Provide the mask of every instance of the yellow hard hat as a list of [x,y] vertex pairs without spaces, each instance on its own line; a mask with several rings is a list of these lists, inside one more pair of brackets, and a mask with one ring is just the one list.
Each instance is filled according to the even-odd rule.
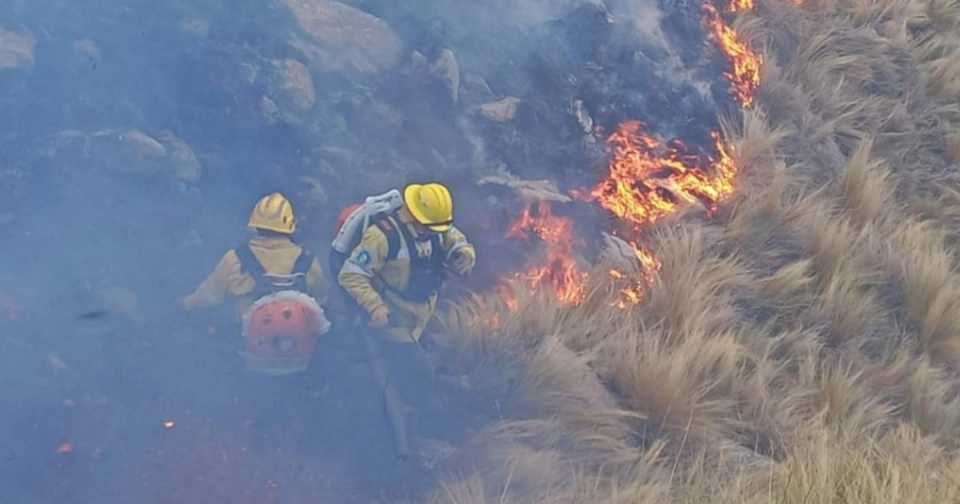
[[407,208],[416,221],[426,226],[432,231],[440,233],[450,229],[453,219],[453,201],[449,190],[443,185],[436,183],[412,184],[406,187],[404,193],[404,202]]
[[253,228],[273,231],[286,234],[292,234],[296,226],[295,218],[292,205],[288,199],[280,193],[273,193],[262,198],[254,208],[249,220],[248,226]]

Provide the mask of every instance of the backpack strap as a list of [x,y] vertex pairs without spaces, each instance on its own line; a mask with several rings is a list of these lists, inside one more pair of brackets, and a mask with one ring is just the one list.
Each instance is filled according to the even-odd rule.
[[312,266],[314,255],[302,247],[299,255],[295,262],[290,275],[268,275],[264,267],[252,252],[248,243],[241,243],[234,250],[240,261],[242,271],[253,276],[256,283],[254,291],[254,297],[259,297],[273,289],[287,287],[303,292],[307,290],[306,276]]
[[248,242],[242,242],[234,248],[234,250],[240,262],[242,271],[251,275],[259,283],[261,278],[266,274],[266,270],[253,253]]
[[314,258],[313,254],[301,246],[301,252],[294,264],[291,273],[294,277],[294,283],[295,289],[305,293],[307,289],[306,278],[308,273],[313,264]]
[[380,214],[375,220],[375,224],[385,235],[388,241],[388,251],[386,260],[390,261],[396,259],[400,250],[400,235],[402,228],[398,227],[396,221],[389,216]]

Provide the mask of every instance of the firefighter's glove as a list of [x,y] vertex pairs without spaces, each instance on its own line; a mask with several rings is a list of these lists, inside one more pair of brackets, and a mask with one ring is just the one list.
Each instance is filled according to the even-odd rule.
[[451,267],[455,273],[461,276],[467,276],[472,270],[476,261],[473,249],[465,248],[458,251],[453,255]]
[[370,314],[370,320],[367,325],[372,328],[382,329],[388,326],[390,311],[388,307],[384,305],[381,305],[374,309]]

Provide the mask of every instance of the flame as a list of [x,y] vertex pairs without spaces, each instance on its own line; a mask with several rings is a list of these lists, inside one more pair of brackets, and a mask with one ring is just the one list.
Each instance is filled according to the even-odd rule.
[[[613,155],[607,176],[587,194],[574,192],[576,198],[595,202],[625,223],[635,237],[658,221],[691,206],[701,205],[711,214],[715,212],[718,204],[733,193],[737,169],[732,157],[733,148],[716,132],[712,133],[716,155],[706,156],[693,154],[679,141],[664,143],[644,131],[644,125],[637,121],[627,121],[606,141]],[[531,231],[547,244],[548,261],[546,265],[517,276],[534,289],[549,281],[559,300],[576,305],[585,297],[587,275],[578,270],[571,254],[572,222],[553,215],[548,204],[542,202],[534,216],[529,205],[507,233],[508,238],[526,237]],[[760,81],[760,70],[764,59],[749,47],[723,18],[715,6],[708,2],[704,4],[704,21],[710,36],[732,64],[732,70],[723,74],[731,81],[734,95],[743,108],[752,107]],[[654,254],[635,240],[630,242],[639,265],[640,275],[631,277],[618,270],[609,270],[609,276],[621,295],[615,306],[625,308],[643,301],[646,287],[652,284],[661,264]],[[754,0],[729,0],[727,13],[741,13],[755,9]],[[498,292],[511,312],[518,308],[515,297]]]
[[[533,268],[526,272],[518,274],[517,278],[534,290],[545,284],[551,285],[555,294],[560,301],[573,305],[578,304],[585,298],[587,274],[579,271],[572,255],[573,233],[573,223],[568,219],[553,215],[550,203],[542,202],[537,205],[535,214],[531,205],[526,207],[521,215],[511,226],[506,235],[507,239],[526,239],[532,234],[538,237],[546,246],[547,259],[545,265]],[[505,302],[512,312],[517,306],[515,299],[506,298]]]
[[744,12],[752,10],[754,6],[753,0],[731,0],[728,5],[728,12],[733,13]]
[[631,277],[619,270],[614,269],[609,271],[611,279],[619,293],[619,298],[613,305],[624,310],[630,306],[639,304],[644,298],[646,288],[653,283],[655,273],[661,269],[661,263],[650,250],[635,242],[630,243],[640,267],[640,277]]
[[[762,56],[754,52],[724,20],[718,10],[711,3],[704,3],[703,8],[705,16],[705,22],[709,29],[710,35],[718,45],[720,49],[732,63],[733,67],[731,72],[725,72],[725,76],[730,80],[733,87],[733,93],[744,108],[750,108],[754,101],[755,95],[760,83],[760,68],[763,63]],[[733,0],[730,6],[732,13],[752,8],[752,0]]]
[[[603,180],[590,192],[589,197],[619,218],[639,229],[645,228],[665,217],[676,213],[685,207],[699,203],[710,211],[715,210],[717,203],[733,192],[733,179],[737,171],[729,155],[729,147],[725,146],[717,133],[713,135],[719,155],[716,159],[688,154],[680,142],[665,145],[645,131],[641,122],[631,121],[623,124],[607,139],[613,154],[607,178]],[[638,251],[638,259],[651,264],[655,260],[648,251]]]

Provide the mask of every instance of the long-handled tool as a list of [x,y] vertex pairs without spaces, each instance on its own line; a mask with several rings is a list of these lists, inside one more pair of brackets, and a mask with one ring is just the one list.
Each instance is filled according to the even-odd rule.
[[368,329],[358,324],[354,326],[360,333],[369,358],[374,376],[382,395],[384,410],[388,425],[392,432],[397,457],[402,460],[408,460],[410,453],[407,436],[407,426],[404,411],[404,406],[398,397],[397,392],[385,369],[384,359],[377,345],[373,340]]

